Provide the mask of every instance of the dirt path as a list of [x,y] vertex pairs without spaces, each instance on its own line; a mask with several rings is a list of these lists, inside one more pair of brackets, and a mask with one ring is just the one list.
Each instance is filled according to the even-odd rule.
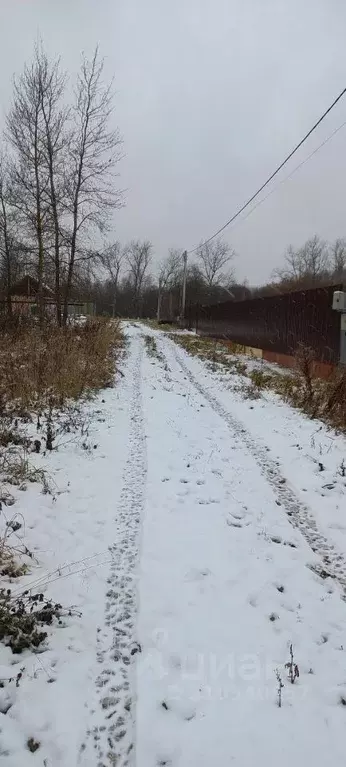
[[123,476],[120,502],[115,510],[114,543],[110,546],[111,566],[106,597],[105,626],[98,631],[98,659],[100,671],[96,684],[97,688],[98,706],[92,711],[89,735],[86,748],[82,748],[79,764],[84,766],[89,765],[104,767],[111,765],[123,767],[134,763],[134,712],[136,700],[134,685],[133,664],[139,648],[136,638],[137,594],[137,574],[142,516],[146,490],[146,449],[143,425],[142,391],[142,362],[144,346],[142,337],[136,333],[132,338],[129,330],[130,345],[125,374],[128,385],[130,427],[128,453]]

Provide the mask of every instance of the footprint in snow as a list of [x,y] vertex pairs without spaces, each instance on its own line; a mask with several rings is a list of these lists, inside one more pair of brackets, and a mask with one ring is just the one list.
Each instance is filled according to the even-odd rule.
[[246,513],[240,510],[235,512],[230,512],[230,516],[227,520],[227,525],[233,527],[241,529],[242,528],[250,525],[250,521],[247,517]]
[[169,664],[172,669],[175,669],[180,670],[182,667],[182,661],[179,655],[177,654],[172,654],[169,659]]
[[177,497],[181,499],[182,498],[184,498],[190,495],[190,491],[189,489],[185,489],[185,490],[180,491],[176,493]]
[[292,541],[284,540],[279,536],[271,536],[270,538],[273,543],[279,544],[292,548],[297,548],[297,544]]
[[164,712],[171,712],[179,716],[186,721],[190,721],[195,718],[196,714],[196,710],[194,706],[187,703],[177,703],[176,701],[164,700],[161,703],[161,707]]
[[321,635],[321,636],[316,642],[317,645],[321,646],[327,643],[329,639],[329,635],[325,633]]
[[193,568],[185,574],[185,576],[184,580],[188,582],[199,581],[197,580],[202,580],[206,577],[212,574],[210,570],[207,568],[200,568],[202,569]]

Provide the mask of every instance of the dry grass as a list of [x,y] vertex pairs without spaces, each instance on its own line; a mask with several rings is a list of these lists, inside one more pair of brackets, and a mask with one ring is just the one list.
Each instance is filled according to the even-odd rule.
[[291,373],[284,374],[273,372],[252,371],[249,375],[253,384],[260,391],[267,389],[274,391],[282,397],[285,401],[301,410],[312,418],[318,418],[334,428],[344,431],[346,430],[346,371],[342,369],[335,369],[326,380],[315,377],[314,372],[315,357],[311,349],[304,347],[299,347],[295,355],[296,367]]
[[[60,432],[72,432],[78,427],[83,437],[86,428],[84,415],[77,401],[88,398],[100,389],[112,384],[121,345],[120,324],[94,319],[82,327],[59,328],[47,324],[42,330],[35,324],[12,322],[0,328],[0,575],[10,581],[25,574],[33,556],[24,543],[25,525],[23,516],[18,513],[9,518],[6,509],[14,504],[15,499],[7,486],[16,486],[24,491],[31,482],[42,484],[42,492],[54,494],[54,488],[46,471],[35,466],[31,460],[31,453],[54,449],[53,442]],[[38,647],[47,637],[46,626],[61,620],[62,606],[45,600],[43,594],[14,597],[10,588],[0,588],[0,639],[16,653]],[[29,439],[25,424],[35,416],[41,439]]]
[[20,326],[9,331],[0,331],[0,408],[3,413],[10,406],[15,407],[19,415],[48,406],[53,407],[63,407],[67,400],[87,396],[101,388],[111,384],[116,364],[116,351],[120,344],[120,332],[118,323],[100,320],[91,320],[83,327],[70,327],[63,329],[48,324],[42,331],[36,325]]
[[[54,449],[56,438],[60,433],[74,432],[81,407],[78,403],[89,397],[98,390],[112,384],[117,360],[120,353],[121,337],[118,323],[96,320],[81,327],[58,328],[54,325],[48,325],[41,330],[36,324],[13,323],[11,327],[0,328],[0,481],[4,483],[4,489],[0,492],[6,492],[6,485],[16,485],[24,489],[28,482],[39,482],[44,492],[54,494],[48,474],[32,465],[30,453]],[[40,433],[40,439],[29,439],[24,422],[33,420],[34,415],[37,419],[37,429]],[[78,425],[81,435],[84,439],[85,413]]]
[[140,324],[146,325],[150,328],[160,330],[166,332],[176,331],[178,327],[179,327],[177,323],[171,322],[162,322],[164,323],[159,322],[155,319],[142,319]]
[[251,399],[258,399],[265,390],[270,390],[281,396],[284,401],[301,410],[313,418],[318,418],[338,430],[346,431],[346,370],[336,368],[327,380],[316,378],[314,372],[315,358],[311,349],[300,345],[296,352],[296,368],[286,373],[275,371],[263,365],[263,369],[248,370],[245,357],[243,361],[231,356],[240,353],[236,345],[233,351],[222,342],[198,336],[172,335],[171,338],[191,354],[204,360],[214,371],[225,369],[230,373],[241,375],[249,379],[249,383],[244,382],[238,389],[244,397]]
[[232,372],[242,376],[247,375],[247,368],[246,363],[234,356],[238,353],[236,345],[231,349],[224,343],[218,340],[212,339],[205,337],[180,334],[173,334],[169,337],[181,346],[193,356],[197,356],[207,362],[209,367],[216,371],[217,369],[226,368]]

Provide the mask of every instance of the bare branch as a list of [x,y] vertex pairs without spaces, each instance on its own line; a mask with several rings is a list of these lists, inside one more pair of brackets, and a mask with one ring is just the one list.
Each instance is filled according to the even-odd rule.
[[152,247],[150,242],[146,241],[142,242],[138,241],[132,241],[126,250],[126,258],[129,269],[129,278],[133,292],[133,302],[136,314],[140,315],[142,293],[148,268],[151,260],[151,253]]
[[331,266],[335,279],[338,280],[343,281],[345,277],[346,273],[346,238],[337,238],[331,246],[330,251]]
[[329,255],[326,243],[316,235],[306,241],[302,247],[295,250],[291,244],[284,255],[285,263],[284,268],[274,270],[273,277],[289,287],[309,286],[311,287],[319,283],[324,279],[328,279]]
[[223,270],[229,266],[235,255],[229,244],[219,239],[208,243],[204,243],[199,246],[197,253],[201,273],[208,288],[212,288],[216,286],[223,286],[232,282],[232,272],[228,267],[226,271]]
[[68,201],[66,211],[71,220],[69,259],[64,305],[64,323],[67,318],[68,297],[71,290],[78,239],[82,236],[84,224],[105,232],[111,214],[121,203],[121,196],[115,186],[115,167],[120,157],[121,140],[117,129],[110,126],[113,116],[113,102],[112,85],[105,86],[102,79],[103,75],[104,63],[96,49],[92,60],[83,59],[77,82],[73,115],[73,127],[71,133],[69,150],[71,167],[67,168],[65,182]]

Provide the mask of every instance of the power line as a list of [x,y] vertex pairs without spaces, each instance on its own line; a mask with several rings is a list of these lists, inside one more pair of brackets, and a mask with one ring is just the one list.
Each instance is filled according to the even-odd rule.
[[244,221],[263,203],[275,192],[285,183],[293,177],[298,170],[302,167],[322,148],[343,128],[346,126],[346,121],[345,121],[340,125],[318,146],[303,160],[286,176],[276,185],[260,200],[255,204],[245,216],[241,219],[240,224]]
[[[307,133],[287,156],[283,161],[261,186],[248,200],[223,226],[210,237],[202,243],[207,244],[224,231],[254,200],[273,179],[287,163],[298,150],[305,142],[346,93],[346,89],[345,87],[337,97]],[[187,252],[191,254],[197,251],[199,246],[194,248]]]

